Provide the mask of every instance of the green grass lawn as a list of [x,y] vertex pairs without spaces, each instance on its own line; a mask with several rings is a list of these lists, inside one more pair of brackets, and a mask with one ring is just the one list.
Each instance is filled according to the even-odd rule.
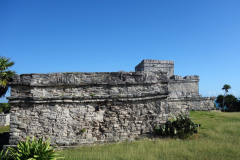
[[127,142],[112,144],[108,144],[100,146],[85,147],[81,147],[73,149],[66,149],[59,152],[60,156],[70,160],[91,160],[95,159],[100,160],[129,160],[133,159],[140,160],[158,160],[162,159],[177,160],[181,159],[184,160],[228,160],[226,159],[233,160],[240,159],[240,113],[238,112],[228,113],[218,112],[190,111],[190,117],[192,117],[194,122],[202,125],[199,130],[199,133],[195,135],[192,139],[185,140],[163,139],[159,139],[155,141],[143,140],[136,141],[132,142]]
[[7,132],[9,132],[9,128],[10,130],[9,126],[8,124],[8,126],[0,127],[0,133]]

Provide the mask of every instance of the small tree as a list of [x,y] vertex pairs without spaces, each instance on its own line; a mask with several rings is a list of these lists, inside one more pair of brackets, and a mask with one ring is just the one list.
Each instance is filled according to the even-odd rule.
[[226,90],[225,91],[222,103],[222,107],[223,109],[225,105],[224,104],[225,98],[229,89],[231,89],[231,86],[227,84],[225,84],[222,89],[222,90]]
[[7,84],[13,80],[12,77],[16,74],[15,71],[10,71],[9,68],[14,65],[14,62],[10,61],[10,59],[9,58],[1,57],[0,55],[0,98],[4,97],[7,91],[10,86]]

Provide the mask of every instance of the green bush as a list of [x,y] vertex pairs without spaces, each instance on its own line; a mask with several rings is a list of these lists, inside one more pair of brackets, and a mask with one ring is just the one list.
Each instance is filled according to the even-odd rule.
[[31,142],[28,136],[27,139],[25,142],[19,142],[17,146],[17,148],[10,148],[9,146],[8,150],[10,151],[9,156],[10,157],[11,157],[18,160],[55,160],[56,158],[59,159],[64,159],[61,157],[55,157],[58,155],[54,150],[55,147],[51,147],[50,145],[49,138],[47,141],[43,142],[43,138],[41,138],[38,140],[37,141],[34,137]]
[[10,113],[10,104],[8,103],[0,103],[0,112],[9,113]]
[[191,136],[195,133],[197,133],[197,129],[202,125],[198,124],[200,125],[194,123],[188,116],[184,115],[179,115],[178,117],[174,116],[170,113],[174,120],[175,121],[168,121],[164,124],[159,127],[158,125],[153,129],[156,134],[158,135],[162,135],[177,136],[177,138],[181,139],[185,139],[190,137]]

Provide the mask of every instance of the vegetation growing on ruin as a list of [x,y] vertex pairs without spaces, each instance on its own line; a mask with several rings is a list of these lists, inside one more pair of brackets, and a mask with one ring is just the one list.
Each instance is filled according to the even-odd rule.
[[86,131],[86,129],[84,128],[80,131],[83,133],[87,132]]
[[91,97],[95,96],[95,94],[90,94]]

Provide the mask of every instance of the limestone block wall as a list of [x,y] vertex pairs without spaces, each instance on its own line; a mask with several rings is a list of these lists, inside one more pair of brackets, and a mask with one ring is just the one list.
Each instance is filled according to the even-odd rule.
[[215,102],[216,97],[201,97],[201,95],[196,96],[186,97],[170,98],[169,96],[168,101],[168,112],[174,114],[172,115],[184,114],[189,115],[189,112],[190,110],[195,111],[205,111],[214,110],[216,109],[214,105],[214,100]]
[[185,76],[185,77],[174,75],[170,77],[169,87],[168,85],[169,95],[168,102],[169,110],[172,114],[176,115],[180,113],[186,114],[188,115],[190,110],[197,110],[201,111],[208,110],[213,110],[215,109],[214,105],[214,101],[216,97],[202,97],[199,93],[199,86],[198,84],[199,80],[199,76]]
[[174,61],[162,60],[151,60],[145,59],[135,67],[135,71],[146,71],[157,72],[161,71],[163,72],[167,72],[167,77],[170,78],[173,74],[174,76]]
[[10,123],[10,115],[8,114],[0,114],[0,127],[9,125]]
[[[168,112],[176,116],[178,116],[180,114],[184,114],[189,116],[190,107],[189,98],[184,98],[182,99],[169,99],[168,102]],[[171,118],[171,116],[168,117]]]
[[176,76],[175,75],[171,77],[170,80],[168,90],[169,88],[169,96],[172,98],[184,97],[196,95],[199,95],[199,88],[198,84],[199,80],[199,76],[184,76],[186,77]]
[[190,110],[197,111],[203,111],[214,110],[216,109],[214,105],[214,100],[215,102],[216,97],[203,97],[199,96],[201,97],[192,97],[190,103]]
[[161,72],[167,72],[167,76],[169,80],[168,87],[168,111],[174,115],[178,115],[179,113],[183,113],[189,115],[189,111],[194,109],[201,110],[206,110],[213,109],[214,107],[214,97],[207,99],[199,95],[199,87],[198,83],[200,79],[197,75],[193,76],[189,76],[181,77],[183,76],[174,75],[174,61],[150,60],[145,59],[135,67],[135,71],[155,72],[153,73]]
[[[135,137],[143,133],[151,132],[153,126],[160,123],[164,123],[167,119],[168,114],[165,114],[166,106],[166,102],[159,100],[154,101],[121,102],[117,101],[114,102],[92,103],[72,103],[62,104],[58,103],[46,104],[25,104],[14,106],[11,119],[12,119],[10,131],[11,133],[9,144],[17,144],[18,141],[26,139],[27,135],[31,137],[33,136],[38,137],[51,138],[51,143],[60,146],[71,146],[92,143],[97,142],[95,143],[113,141],[121,141],[126,139]],[[86,128],[86,132],[82,131]]]
[[11,105],[11,115],[10,134],[9,145],[17,144],[20,140],[24,140],[28,136],[43,137],[46,139],[50,137],[51,143],[60,146],[70,146],[82,144],[97,143],[112,141],[121,141],[128,138],[132,138],[144,133],[151,132],[153,126],[157,124],[164,123],[168,118],[167,100],[168,92],[168,81],[166,73],[154,73],[136,72],[132,73],[114,72],[109,73],[67,73],[45,74],[27,74],[15,76],[14,80],[11,84],[11,97],[8,98]]

